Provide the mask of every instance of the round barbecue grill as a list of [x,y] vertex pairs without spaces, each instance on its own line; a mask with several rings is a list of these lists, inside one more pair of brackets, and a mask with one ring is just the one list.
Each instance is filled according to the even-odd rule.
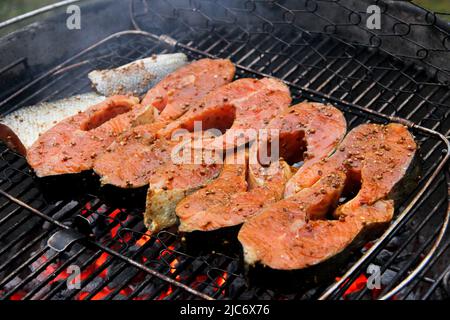
[[[417,188],[400,206],[391,225],[380,238],[353,252],[336,270],[332,277],[290,290],[246,281],[239,252],[200,250],[195,254],[186,252],[176,229],[153,234],[146,232],[139,207],[116,207],[93,191],[52,200],[33,178],[25,159],[2,145],[0,151],[0,299],[136,299],[444,299],[450,297],[450,238],[447,231],[449,215],[449,182],[447,162],[449,157],[450,105],[450,36],[449,15],[430,12],[406,1],[328,0],[241,1],[237,0],[146,0],[102,1],[65,1],[11,20],[0,25],[4,30],[15,31],[0,39],[0,111],[3,115],[22,107],[91,91],[87,74],[92,70],[116,67],[137,59],[159,53],[183,52],[193,59],[208,57],[229,58],[237,66],[237,77],[271,76],[281,79],[290,87],[295,102],[306,100],[332,103],[345,113],[350,129],[364,122],[399,122],[408,126],[420,144],[424,172]],[[81,30],[66,29],[67,6],[74,4],[81,7]],[[80,282],[78,286],[69,286],[73,268],[77,270]],[[30,23],[29,18],[38,21],[19,29],[18,24]]]

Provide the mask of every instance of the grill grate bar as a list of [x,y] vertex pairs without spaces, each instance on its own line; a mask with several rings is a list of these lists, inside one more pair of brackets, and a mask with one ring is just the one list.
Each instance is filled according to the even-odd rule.
[[[400,253],[410,244],[412,240],[417,237],[417,233],[424,228],[438,210],[439,207],[444,204],[445,200],[446,199],[442,199],[439,204],[424,217],[422,222],[416,227],[408,238],[404,240],[404,241],[398,250],[393,254],[390,257],[386,262],[382,264],[380,270],[381,274],[388,270],[393,262],[397,259]],[[412,259],[408,260],[407,267],[401,270],[397,270],[397,274],[395,278],[391,283],[396,283],[397,280],[407,272],[409,267],[420,257],[418,253],[422,253],[434,238],[437,234],[438,228],[433,235],[434,236],[429,238],[425,246],[423,246],[415,251],[415,256],[413,255]],[[359,299],[363,297],[363,295],[370,290],[366,287],[361,291],[356,298]],[[386,292],[393,286],[391,285],[382,289]],[[420,203],[416,206],[419,207]]]
[[[96,288],[97,289],[92,290],[86,298],[86,300],[93,298],[97,294],[122,272],[124,270],[128,267],[125,262],[121,264],[120,268],[116,269],[113,274],[108,275],[108,278],[103,280]],[[151,244],[150,242],[145,244],[141,247],[137,251],[130,256],[131,259],[135,259],[141,253],[147,249]],[[103,263],[99,271],[107,270],[108,267],[112,265],[113,261],[114,260],[109,257],[107,261]],[[112,292],[109,294],[107,299],[113,296],[122,290],[116,289],[116,293]],[[134,276],[128,281],[124,282],[123,287],[125,287],[129,281],[131,281]]]
[[[102,244],[95,242],[91,240],[86,241],[91,245],[96,247],[102,251],[127,262],[132,265],[169,283],[172,285],[182,288],[186,291],[190,293],[203,299],[211,300],[212,298],[185,285],[164,275],[149,268],[144,265],[129,258]],[[36,209],[28,205],[22,201],[12,196],[0,189],[0,194],[12,201],[28,210],[42,218],[47,221],[61,228],[67,230],[71,228],[48,216]],[[7,278],[9,282],[11,277],[15,276],[19,270],[25,267],[39,257],[38,255],[34,255],[26,261],[26,263],[22,264],[20,268],[11,274],[0,282],[0,286],[3,286]],[[40,254],[42,254],[44,249],[41,249]]]
[[[4,298],[7,299],[9,298],[34,279],[37,279],[39,275],[51,265],[61,254],[58,252],[54,253],[52,253],[45,261],[45,262],[40,265],[34,271],[29,274],[5,295]],[[46,256],[46,252],[50,249],[46,248],[45,247],[44,253],[38,254],[34,261],[36,261],[40,258]]]
[[421,254],[431,245],[433,241],[437,236],[443,226],[444,222],[443,222],[438,225],[438,227],[434,231],[429,239],[427,239],[425,243],[420,246],[417,250],[417,254],[413,255],[413,258],[408,261],[404,266],[394,277],[391,283],[390,283],[383,289],[383,293],[385,294],[389,292],[394,286],[394,284],[398,282],[397,281],[401,280],[400,275],[404,275],[407,271],[409,267],[410,267],[415,263],[420,260],[421,256],[420,254]]
[[[405,216],[397,229],[391,229],[392,236],[414,216],[417,215],[417,208],[420,203],[428,201],[433,191],[439,187],[438,183],[430,184],[441,170],[448,157],[448,153],[434,161],[438,149],[444,145],[448,145],[446,139],[431,130],[414,125],[410,122],[396,117],[394,113],[390,115],[379,114],[378,103],[384,103],[383,110],[387,110],[393,104],[400,103],[402,109],[408,109],[409,105],[414,103],[410,85],[414,83],[401,75],[409,73],[417,77],[422,73],[410,68],[402,68],[399,77],[394,89],[387,87],[385,93],[379,96],[373,101],[363,107],[355,106],[360,101],[351,100],[352,94],[344,94],[344,97],[353,102],[340,101],[337,97],[341,84],[348,83],[358,91],[368,89],[362,85],[366,84],[365,80],[357,77],[351,78],[364,70],[366,62],[372,59],[378,64],[381,72],[376,75],[385,74],[380,80],[387,78],[387,82],[392,84],[392,73],[397,67],[387,67],[382,71],[383,63],[388,59],[384,55],[380,60],[373,50],[367,54],[363,50],[358,52],[364,57],[360,60],[356,60],[357,64],[355,68],[350,71],[351,75],[345,74],[343,77],[340,73],[344,73],[352,66],[353,59],[345,60],[346,56],[328,57],[332,51],[326,51],[331,47],[337,49],[342,49],[342,45],[328,39],[322,40],[315,44],[301,45],[295,49],[296,55],[291,54],[294,44],[287,42],[288,46],[292,45],[292,48],[286,47],[278,50],[274,42],[266,41],[274,34],[259,34],[257,39],[261,40],[251,49],[256,49],[249,55],[248,44],[244,41],[240,43],[236,41],[227,41],[225,36],[216,41],[212,33],[207,37],[203,37],[201,41],[189,40],[186,46],[183,42],[183,32],[178,31],[181,35],[174,39],[181,39],[177,43],[176,47],[186,52],[192,56],[196,55],[213,57],[231,52],[230,58],[234,60],[238,59],[238,71],[242,74],[248,73],[256,76],[275,75],[285,72],[286,77],[282,77],[291,88],[297,90],[313,100],[329,101],[334,102],[353,115],[361,113],[365,120],[369,116],[379,119],[398,121],[408,125],[422,135],[426,135],[441,142],[435,143],[427,142],[424,149],[426,153],[425,161],[429,162],[426,176],[422,181],[421,187],[415,197],[411,197],[413,202],[417,202],[414,210],[406,205],[406,210],[410,210],[410,214]],[[133,254],[129,257],[125,256],[128,250],[123,249],[124,254],[118,253],[120,257],[110,256],[109,265],[115,260],[123,262],[118,269],[114,269],[113,276],[120,275],[119,270],[128,266],[133,270],[121,286],[117,287],[107,295],[107,299],[114,299],[126,285],[133,280],[136,272],[145,271],[146,279],[131,293],[130,297],[139,297],[139,292],[145,292],[146,288],[151,282],[153,275],[142,268],[142,264],[135,261],[139,254]],[[232,284],[235,276],[231,275],[216,292],[213,282],[211,287],[205,285],[203,289],[195,288],[198,292],[206,292],[208,297],[220,297]],[[119,36],[137,35],[158,41],[157,48],[164,45],[161,40],[166,41],[169,46],[174,43],[167,36],[162,37],[142,32],[128,32],[119,34]],[[425,104],[429,104],[434,108],[440,108],[434,101],[424,101],[432,98],[439,93],[438,89],[434,88],[420,98],[421,104],[415,108],[418,109]],[[373,86],[361,96],[361,101],[367,100],[370,96],[379,92],[378,81],[373,81]],[[97,248],[99,252],[108,253],[97,245],[102,245],[112,251],[111,243],[102,244],[98,242],[93,243],[85,243],[90,248]],[[172,294],[166,298],[175,299],[181,296],[185,289],[175,286]],[[65,66],[61,65],[47,74],[57,73],[58,77],[66,75]],[[82,76],[74,77],[76,83],[83,82],[83,86],[76,86],[75,91],[83,90],[87,88]],[[170,281],[162,282],[157,291],[152,291],[154,295],[171,285]],[[191,288],[195,286],[195,270],[192,275],[191,279],[184,280]],[[303,59],[301,63],[296,65],[293,70],[289,62],[296,62],[297,54]],[[72,70],[85,74],[87,69],[75,67],[67,71],[71,75]],[[181,262],[180,269],[176,269],[177,274],[171,274],[170,278],[183,273],[184,268]],[[107,282],[97,283],[96,291],[100,292]],[[53,90],[52,96],[63,94],[64,90]],[[241,286],[234,294],[239,295],[246,290]],[[307,77],[297,77],[299,70],[303,71]],[[228,270],[227,262],[222,262],[223,271]],[[129,263],[127,258],[139,264],[139,267]],[[304,86],[303,82],[307,79],[315,79]],[[354,122],[360,121],[361,116],[354,116]],[[290,58],[282,59],[286,49],[286,55],[290,54]],[[198,269],[210,269],[205,265],[201,265]],[[84,51],[84,53],[99,46],[99,44]],[[90,290],[89,298],[95,297],[94,293]],[[325,67],[321,68],[318,64],[326,62]],[[283,297],[277,294],[268,294],[273,297]],[[162,267],[154,271],[161,274]],[[392,90],[400,92],[391,96]],[[387,237],[384,242],[387,243],[392,237]],[[263,294],[263,290],[257,290],[257,294]],[[377,112],[368,108],[369,107],[377,108]],[[323,45],[319,51],[318,47],[319,43]],[[272,54],[271,50],[275,51],[279,54]],[[287,80],[295,77],[291,83]],[[409,119],[413,112],[410,112],[407,118]],[[321,92],[328,88],[328,93]],[[436,207],[432,210],[439,211],[440,209]],[[393,254],[400,254],[400,249]],[[285,40],[281,36],[279,42]],[[402,100],[404,94],[407,100]],[[435,123],[433,129],[438,128]],[[339,84],[333,87],[334,82]],[[376,251],[371,256],[375,257]],[[81,57],[80,53],[75,57]],[[314,60],[318,56],[322,58]],[[67,91],[73,89],[67,87]],[[34,295],[28,295],[28,299]],[[75,58],[70,60],[76,62]],[[40,289],[34,292],[39,293]],[[35,98],[40,98],[38,94]],[[432,112],[430,108],[426,110]],[[18,94],[17,98],[22,97]],[[51,85],[48,89],[52,89]],[[366,262],[369,262],[367,257]]]
[[[412,124],[408,121],[397,117],[385,115],[377,111],[346,102],[338,101],[327,94],[320,93],[315,90],[306,88],[287,81],[284,81],[289,85],[305,92],[311,93],[316,96],[322,97],[329,100],[334,100],[335,103],[352,107],[377,116],[389,119],[391,121],[395,121],[407,124],[409,126],[437,136],[447,144],[447,153],[442,161],[431,175],[430,180],[426,181],[425,185],[412,201],[386,232],[382,238],[370,249],[367,252],[358,263],[353,266],[341,279],[332,286],[328,292],[336,291],[348,278],[352,273],[356,278],[356,273],[369,259],[371,257],[378,253],[382,246],[385,242],[388,234],[392,235],[398,228],[400,222],[412,216],[411,211],[412,207],[422,194],[430,185],[439,172],[441,172],[449,156],[448,150],[449,142],[440,133]],[[177,42],[178,47],[208,56],[210,56],[210,54],[201,50]],[[237,67],[251,73],[255,73],[262,77],[267,75],[253,70],[244,66],[237,65]],[[348,281],[347,285],[343,285],[348,287],[353,281]],[[407,87],[403,84],[402,89]],[[325,294],[323,297],[327,296],[329,294]],[[438,239],[439,243],[442,239]]]
[[[443,282],[445,277],[450,271],[450,264],[439,276],[435,281],[428,291],[424,294],[423,299],[426,300],[430,299],[431,295],[436,291],[439,285]],[[430,264],[424,271],[425,272],[433,266],[436,262],[450,247],[450,241],[447,241],[446,245],[442,247],[439,253],[438,253]],[[417,287],[417,282],[414,287],[413,285],[409,290],[408,294],[413,290],[416,285]]]
[[[68,298],[72,298],[76,295],[82,291],[82,289],[91,283],[102,271],[106,269],[105,263],[101,263],[103,264],[97,268],[96,269],[93,273],[91,273],[87,279],[83,281],[83,287],[82,285],[79,289],[73,290],[72,289],[72,293],[68,296]],[[80,266],[80,270],[85,270],[91,265],[95,263],[100,257],[102,253],[100,250],[93,254]],[[81,255],[88,250],[85,246],[83,249],[79,250],[76,254],[76,256],[80,256]],[[103,236],[107,234],[110,230],[105,230]],[[107,244],[109,245],[114,241],[112,240]],[[61,289],[62,286],[61,286],[57,289]],[[110,257],[107,258],[110,259]],[[100,237],[102,236],[101,234]]]

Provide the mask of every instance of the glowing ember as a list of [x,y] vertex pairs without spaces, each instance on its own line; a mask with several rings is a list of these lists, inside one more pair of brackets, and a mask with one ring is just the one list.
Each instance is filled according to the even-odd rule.
[[170,264],[170,273],[175,273],[176,269],[177,264],[178,266],[179,261],[176,259],[174,259]]
[[145,243],[149,241],[151,237],[151,233],[148,229],[147,232],[143,235],[142,236],[139,240],[136,241],[136,246],[137,244],[140,248],[141,247],[146,244]]
[[81,210],[81,214],[84,215],[88,214],[92,208],[92,206],[90,202],[89,202],[85,204],[84,209]]
[[24,298],[26,294],[26,292],[20,291],[16,293],[11,296],[10,299],[11,300],[15,301],[22,300],[23,296]]
[[157,299],[158,300],[162,300],[167,297],[171,295],[173,293],[173,289],[171,285],[169,285],[169,287],[167,291],[162,293]]
[[218,287],[218,288],[222,287],[225,283],[228,277],[228,275],[225,271],[222,275],[217,278],[215,282]]
[[208,277],[205,275],[200,275],[196,277],[195,281],[194,281],[192,286],[195,288],[196,288],[208,280]]
[[[363,274],[361,274],[348,288],[343,295],[344,299],[348,297],[347,296],[355,292],[357,292],[363,290],[366,286],[368,280],[366,276]],[[342,278],[338,277],[337,276],[336,281],[338,281]]]
[[169,255],[173,253],[173,251],[175,248],[174,246],[170,246],[166,249],[162,250],[160,255],[163,257]]

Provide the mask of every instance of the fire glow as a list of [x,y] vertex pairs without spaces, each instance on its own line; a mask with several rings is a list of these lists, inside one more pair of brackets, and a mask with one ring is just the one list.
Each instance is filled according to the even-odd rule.
[[[49,256],[50,251],[38,257],[33,266],[33,270],[41,270],[38,277],[42,281],[47,283],[45,290],[51,290],[55,287],[65,290],[66,294],[73,299],[80,300],[126,299],[141,300],[154,299],[161,300],[171,298],[178,292],[177,288],[174,284],[163,285],[153,293],[143,290],[137,294],[133,294],[146,277],[145,272],[139,272],[128,276],[126,285],[117,284],[112,280],[121,273],[115,270],[116,262],[115,258],[105,252],[99,251],[95,252],[88,264],[78,265],[76,261],[69,264],[65,255],[57,253]],[[97,207],[89,201],[79,212],[95,226],[99,219],[106,224],[103,228],[109,230],[101,235],[107,245],[114,250],[119,250],[124,247],[133,247],[137,253],[141,249],[140,262],[153,268],[149,263],[156,263],[157,268],[164,266],[160,272],[165,273],[176,281],[189,284],[192,288],[200,291],[210,288],[213,293],[220,293],[223,297],[225,284],[229,278],[228,273],[222,270],[214,276],[203,274],[198,274],[192,279],[189,274],[183,275],[180,270],[186,267],[184,261],[178,256],[177,249],[174,245],[165,245],[161,239],[154,238],[150,231],[137,235],[126,227],[132,216],[125,215],[125,209],[110,210],[104,206]],[[37,299],[46,298],[47,291],[43,291],[30,297],[26,296],[29,292],[25,289],[13,293],[8,299],[13,300],[21,300],[25,298]],[[79,266],[79,272],[76,276],[67,266]],[[154,257],[152,248],[161,248]]]
[[[364,274],[360,274],[352,283],[346,290],[343,295],[344,300],[345,299],[349,299],[351,296],[353,294],[361,291],[367,287],[368,279],[366,275]],[[376,299],[380,295],[381,289],[375,289],[375,288],[370,290],[371,295],[372,299]],[[336,281],[338,281],[342,278],[336,276]],[[346,285],[344,283],[342,286]]]

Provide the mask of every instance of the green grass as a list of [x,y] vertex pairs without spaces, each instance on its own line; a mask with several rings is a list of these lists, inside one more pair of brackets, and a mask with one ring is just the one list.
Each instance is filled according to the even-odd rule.
[[41,7],[53,3],[58,2],[58,0],[0,0],[0,22],[27,12]]
[[413,3],[415,3],[423,7],[435,12],[440,12],[449,13],[450,15],[450,1],[448,0],[413,0]]

